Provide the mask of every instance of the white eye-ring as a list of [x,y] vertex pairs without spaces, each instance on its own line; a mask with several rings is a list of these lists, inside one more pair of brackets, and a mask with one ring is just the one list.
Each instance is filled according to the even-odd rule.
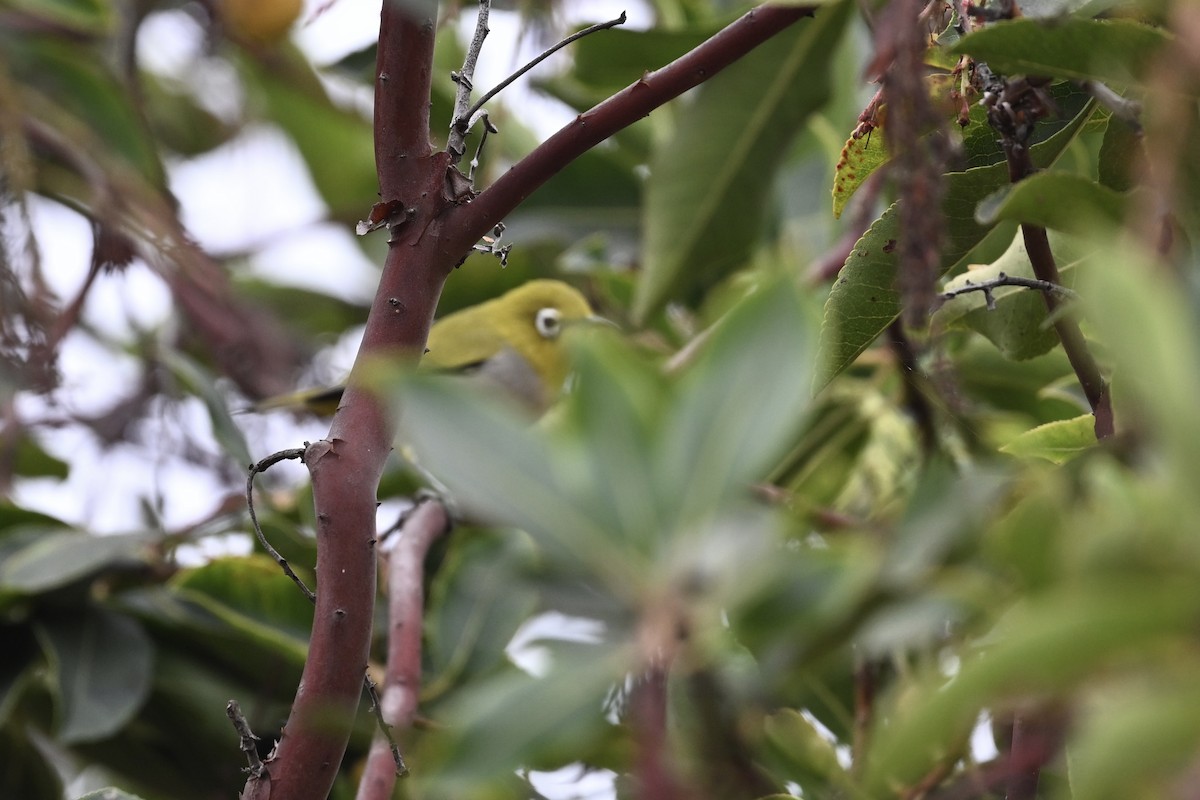
[[535,319],[535,327],[538,333],[543,337],[547,339],[553,339],[557,338],[561,331],[561,312],[557,309],[548,307],[538,310]]

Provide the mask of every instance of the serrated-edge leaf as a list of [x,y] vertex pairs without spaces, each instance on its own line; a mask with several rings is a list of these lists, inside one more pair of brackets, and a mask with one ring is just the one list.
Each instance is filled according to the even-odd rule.
[[[897,204],[893,204],[860,239],[846,262],[827,299],[821,333],[815,387],[820,389],[855,360],[900,313],[900,297],[893,284],[898,259],[895,250],[900,235]],[[946,176],[946,190],[942,208],[947,222],[941,274],[950,269],[990,232],[974,220],[974,209],[979,201],[1010,181],[1006,164],[996,164]],[[1056,161],[1094,112],[1095,104],[1090,102],[1074,119],[1048,139],[1032,147],[1031,154],[1037,166],[1045,169]]]
[[843,147],[840,157],[835,167],[835,174],[832,192],[833,200],[833,217],[838,220],[849,201],[857,191],[878,168],[887,161],[888,156],[884,143],[883,131],[879,130],[862,137],[848,139]]

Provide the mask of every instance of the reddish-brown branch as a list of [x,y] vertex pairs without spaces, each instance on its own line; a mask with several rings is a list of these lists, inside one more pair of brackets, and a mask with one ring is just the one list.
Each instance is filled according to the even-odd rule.
[[[401,538],[386,560],[389,606],[389,629],[387,662],[381,709],[385,722],[399,732],[411,727],[418,706],[421,672],[421,638],[424,609],[424,562],[430,547],[446,531],[449,520],[443,505],[436,501],[427,501],[418,506],[407,518],[397,535]],[[397,776],[395,763],[388,742],[378,734],[371,749],[357,796],[359,800],[384,800],[391,797]]]
[[765,5],[755,8],[691,51],[667,65],[648,74],[622,91],[580,115],[503,175],[471,203],[452,209],[446,220],[445,252],[461,254],[540,186],[578,156],[682,93],[700,84],[760,44],[797,21],[814,13],[814,7]]
[[656,665],[634,685],[630,699],[630,720],[636,742],[635,771],[637,786],[634,796],[648,800],[681,800],[692,795],[681,784],[668,763],[667,720],[667,668]]
[[[309,447],[305,459],[312,476],[317,525],[317,600],[310,648],[297,696],[274,758],[268,762],[269,780],[249,781],[242,798],[325,799],[339,769],[360,697],[371,632],[376,580],[374,543],[376,490],[390,446],[392,431],[381,404],[351,381],[327,439]],[[377,66],[375,134],[378,173],[383,201],[398,200],[414,208],[412,219],[432,219],[439,207],[438,168],[428,136],[428,110],[437,3],[427,1],[419,10],[411,3],[385,2],[382,7]],[[387,260],[367,324],[358,362],[391,349],[422,352],[448,266],[433,264],[428,248],[419,248],[420,234],[415,224],[393,230]]]
[[[650,75],[578,118],[536,150],[472,202],[454,185],[449,154],[432,152],[428,136],[428,111],[436,3],[427,0],[417,9],[413,3],[384,2],[377,63],[375,138],[381,200],[371,220],[386,224],[390,234],[389,250],[355,367],[388,352],[415,357],[422,353],[444,281],[473,244],[535,189],[589,148],[708,78],[796,20],[813,13],[811,8],[762,7],[748,14],[687,55]],[[375,589],[375,495],[393,433],[379,401],[358,386],[352,375],[327,439],[310,447],[305,457],[312,476],[318,535],[317,604],[309,655],[295,704],[274,758],[267,762],[268,778],[248,782],[243,799],[323,800],[327,795],[345,749],[366,662]]]
[[437,4],[435,0],[401,3],[388,0],[382,4],[376,71],[374,133],[376,163],[381,185],[381,197],[385,202],[401,196],[407,178],[419,169],[414,159],[428,156],[432,151],[429,135],[429,109],[432,75],[432,54],[436,26]]

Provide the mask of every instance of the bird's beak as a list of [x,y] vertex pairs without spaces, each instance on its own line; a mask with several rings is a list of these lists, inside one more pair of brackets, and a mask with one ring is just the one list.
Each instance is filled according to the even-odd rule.
[[615,329],[619,329],[619,326],[613,321],[598,315],[589,315],[580,321],[590,324],[597,324],[609,326]]

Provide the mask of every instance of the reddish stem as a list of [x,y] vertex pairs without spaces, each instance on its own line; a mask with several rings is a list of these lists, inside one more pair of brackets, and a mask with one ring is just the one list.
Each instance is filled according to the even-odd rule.
[[635,770],[638,786],[633,796],[647,800],[682,800],[690,795],[679,782],[668,763],[667,718],[667,668],[662,666],[654,666],[637,683],[630,698],[630,719],[636,743]]
[[[324,800],[328,795],[342,760],[359,701],[370,640],[376,583],[375,524],[376,491],[393,435],[380,402],[350,383],[327,439],[310,447],[305,456],[312,478],[317,524],[317,599],[310,647],[297,696],[274,758],[267,763],[268,779],[249,781],[242,798],[257,800],[272,796],[292,800]],[[428,136],[428,110],[437,3],[427,2],[419,10],[411,3],[383,3],[377,65],[375,140],[382,199],[405,199],[431,218],[441,195],[426,189],[437,170]],[[415,248],[413,230],[395,230],[357,362],[396,347],[419,353],[423,348],[448,266],[438,269],[426,250]]]
[[[382,698],[383,719],[398,732],[410,728],[418,707],[421,673],[421,640],[424,606],[424,562],[430,547],[446,531],[449,520],[443,504],[428,500],[415,509],[395,535],[400,537],[395,549],[387,558],[387,574],[389,606],[389,629],[386,674]],[[362,781],[358,791],[358,800],[384,800],[391,797],[398,776],[389,744],[382,735],[377,735],[371,749]]]

